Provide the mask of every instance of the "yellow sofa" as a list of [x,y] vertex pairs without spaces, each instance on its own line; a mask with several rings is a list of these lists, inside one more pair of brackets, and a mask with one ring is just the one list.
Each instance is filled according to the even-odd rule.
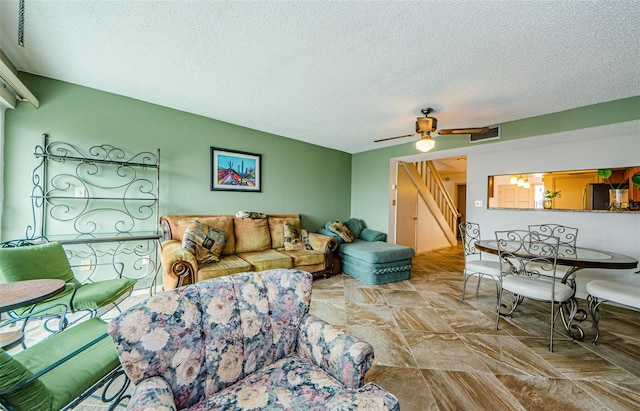
[[[301,214],[274,214],[261,218],[239,218],[233,215],[165,215],[158,219],[164,233],[161,256],[163,276],[163,289],[167,290],[204,280],[243,272],[258,271],[273,269],[297,269],[309,272],[317,276],[330,274],[333,266],[333,253],[338,245],[335,239],[321,234],[309,232],[309,240],[312,250],[285,251],[284,246],[284,223],[301,228]],[[182,247],[182,238],[187,227],[192,220],[196,220],[203,224],[226,233],[227,240],[218,262],[209,264],[199,264],[193,254]]]

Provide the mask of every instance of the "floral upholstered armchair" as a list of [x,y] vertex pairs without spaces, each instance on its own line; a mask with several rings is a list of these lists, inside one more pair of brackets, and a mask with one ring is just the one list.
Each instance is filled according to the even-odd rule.
[[307,272],[290,269],[278,269],[259,272],[244,273],[203,281],[159,294],[127,310],[109,324],[109,332],[113,338],[123,367],[136,386],[127,409],[206,410],[262,409],[279,410],[333,409],[350,410],[399,410],[398,399],[374,383],[363,385],[365,375],[373,360],[373,349],[368,343],[343,333],[340,329],[308,314],[311,297],[312,275]]

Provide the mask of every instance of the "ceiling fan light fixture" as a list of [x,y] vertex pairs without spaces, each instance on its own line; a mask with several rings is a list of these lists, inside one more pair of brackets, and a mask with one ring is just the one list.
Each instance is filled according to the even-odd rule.
[[435,142],[428,132],[426,132],[421,134],[421,138],[417,141],[416,141],[415,145],[418,150],[422,152],[427,152],[431,150],[435,145]]
[[437,119],[430,117],[425,117],[421,118],[416,118],[416,132],[418,133],[431,132],[435,132],[437,128]]

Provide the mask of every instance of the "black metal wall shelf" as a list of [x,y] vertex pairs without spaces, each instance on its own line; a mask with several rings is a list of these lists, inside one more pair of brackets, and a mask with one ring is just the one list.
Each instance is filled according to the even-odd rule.
[[[153,288],[160,267],[158,255],[161,234],[157,223],[159,210],[160,151],[128,154],[125,150],[108,144],[92,146],[85,150],[66,142],[49,140],[48,134],[43,134],[42,145],[35,146],[34,155],[40,161],[32,173],[33,186],[31,196],[33,223],[26,228],[26,238],[46,237],[49,241],[58,241],[62,243],[72,264],[77,267],[76,277],[90,282],[99,277],[118,275],[138,280],[138,288],[149,286]],[[113,268],[111,275],[105,272],[108,265]]]

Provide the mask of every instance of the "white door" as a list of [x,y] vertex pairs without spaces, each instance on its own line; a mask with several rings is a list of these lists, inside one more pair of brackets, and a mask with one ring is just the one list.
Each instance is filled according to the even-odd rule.
[[510,184],[508,185],[499,185],[499,198],[498,207],[503,208],[534,208],[534,189],[532,188],[527,189]]
[[417,204],[418,196],[417,190],[411,181],[407,173],[402,166],[398,164],[397,173],[398,171],[397,190],[396,219],[396,243],[416,249]]

